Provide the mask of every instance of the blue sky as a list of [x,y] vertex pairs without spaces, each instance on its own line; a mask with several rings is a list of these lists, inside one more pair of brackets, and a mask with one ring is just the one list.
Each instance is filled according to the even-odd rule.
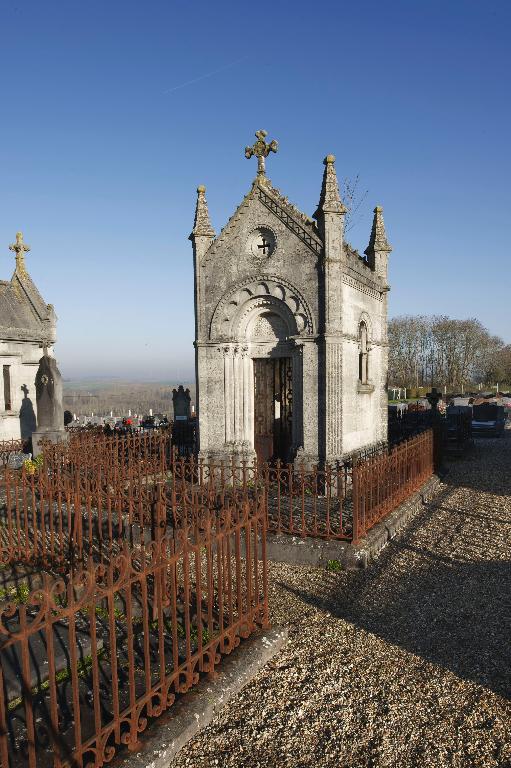
[[510,2],[437,1],[281,2],[270,3],[103,0],[2,0],[0,7],[1,179],[0,231],[2,279],[10,276],[14,258],[7,248],[20,228],[31,247],[27,266],[46,300],[54,303],[59,319],[57,358],[66,377],[108,375],[153,379],[191,379],[193,368],[192,252],[187,238],[192,226],[197,183],[205,183],[213,224],[217,233],[245,194],[255,173],[255,162],[244,159],[244,148],[259,127],[279,141],[279,152],[268,159],[268,176],[299,208],[312,215],[318,200],[325,154],[335,153],[339,177],[360,177],[361,188],[369,190],[357,224],[348,237],[362,251],[367,244],[374,203],[382,204],[392,245],[390,313],[442,313],[457,317],[477,316],[491,331],[511,342],[509,270],[511,101],[509,97],[511,9]]

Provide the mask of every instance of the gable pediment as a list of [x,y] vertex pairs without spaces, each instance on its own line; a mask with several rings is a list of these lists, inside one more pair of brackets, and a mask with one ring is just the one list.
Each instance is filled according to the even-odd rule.
[[55,341],[55,329],[56,317],[52,306],[45,303],[32,280],[25,270],[16,270],[11,281],[0,281],[0,338],[4,339],[39,340],[44,339]]
[[222,230],[216,239],[212,242],[205,255],[206,262],[226,243],[230,236],[235,235],[242,223],[242,218],[253,207],[255,202],[259,203],[282,223],[291,232],[307,246],[316,256],[320,255],[323,249],[323,243],[316,226],[315,222],[289,202],[266,178],[263,182],[258,177],[254,182],[251,189]]

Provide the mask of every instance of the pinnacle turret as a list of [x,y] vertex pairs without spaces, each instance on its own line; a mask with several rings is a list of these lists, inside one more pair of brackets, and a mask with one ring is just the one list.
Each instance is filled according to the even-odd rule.
[[368,247],[365,249],[364,253],[368,256],[370,260],[373,259],[376,252],[382,252],[389,253],[393,250],[391,246],[388,242],[383,217],[383,208],[380,206],[376,206],[374,210],[374,215],[371,233]]
[[314,216],[318,220],[325,213],[346,214],[346,209],[341,200],[335,168],[335,155],[328,155],[324,161],[325,168],[324,172],[321,192],[319,204]]
[[204,237],[213,238],[215,237],[215,232],[211,224],[205,193],[206,189],[203,185],[197,186],[197,200],[195,213],[194,226],[190,238],[204,236]]

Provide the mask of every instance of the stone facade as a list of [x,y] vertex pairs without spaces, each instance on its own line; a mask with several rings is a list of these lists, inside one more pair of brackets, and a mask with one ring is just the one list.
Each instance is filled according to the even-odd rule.
[[309,464],[335,460],[387,438],[387,258],[391,249],[386,238],[381,207],[375,208],[369,245],[362,257],[344,239],[345,208],[339,194],[333,155],[324,160],[325,166],[319,204],[313,220],[296,209],[266,178],[264,158],[277,148],[276,142],[264,143],[265,132],[258,131],[255,147],[247,147],[246,156],[258,157],[258,173],[252,187],[217,238],[211,225],[203,186],[199,186],[192,240],[195,272],[196,372],[201,456],[213,459],[277,458]]
[[0,281],[0,363],[3,380],[0,384],[0,440],[8,439],[29,438],[36,428],[37,414],[35,380],[43,346],[50,350],[56,339],[56,317],[53,307],[44,302],[26,269],[25,255],[30,249],[23,241],[22,233],[17,233],[16,242],[9,247],[16,254],[16,267],[10,281]]

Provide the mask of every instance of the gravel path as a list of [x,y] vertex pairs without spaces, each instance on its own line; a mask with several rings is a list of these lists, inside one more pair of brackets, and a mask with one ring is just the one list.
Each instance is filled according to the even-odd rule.
[[471,457],[453,464],[439,497],[413,520],[399,540],[392,543],[365,573],[332,573],[311,568],[270,564],[272,623],[290,626],[290,643],[172,763],[173,768],[247,767],[391,768],[454,766],[511,768],[511,433],[503,440],[479,440]]

